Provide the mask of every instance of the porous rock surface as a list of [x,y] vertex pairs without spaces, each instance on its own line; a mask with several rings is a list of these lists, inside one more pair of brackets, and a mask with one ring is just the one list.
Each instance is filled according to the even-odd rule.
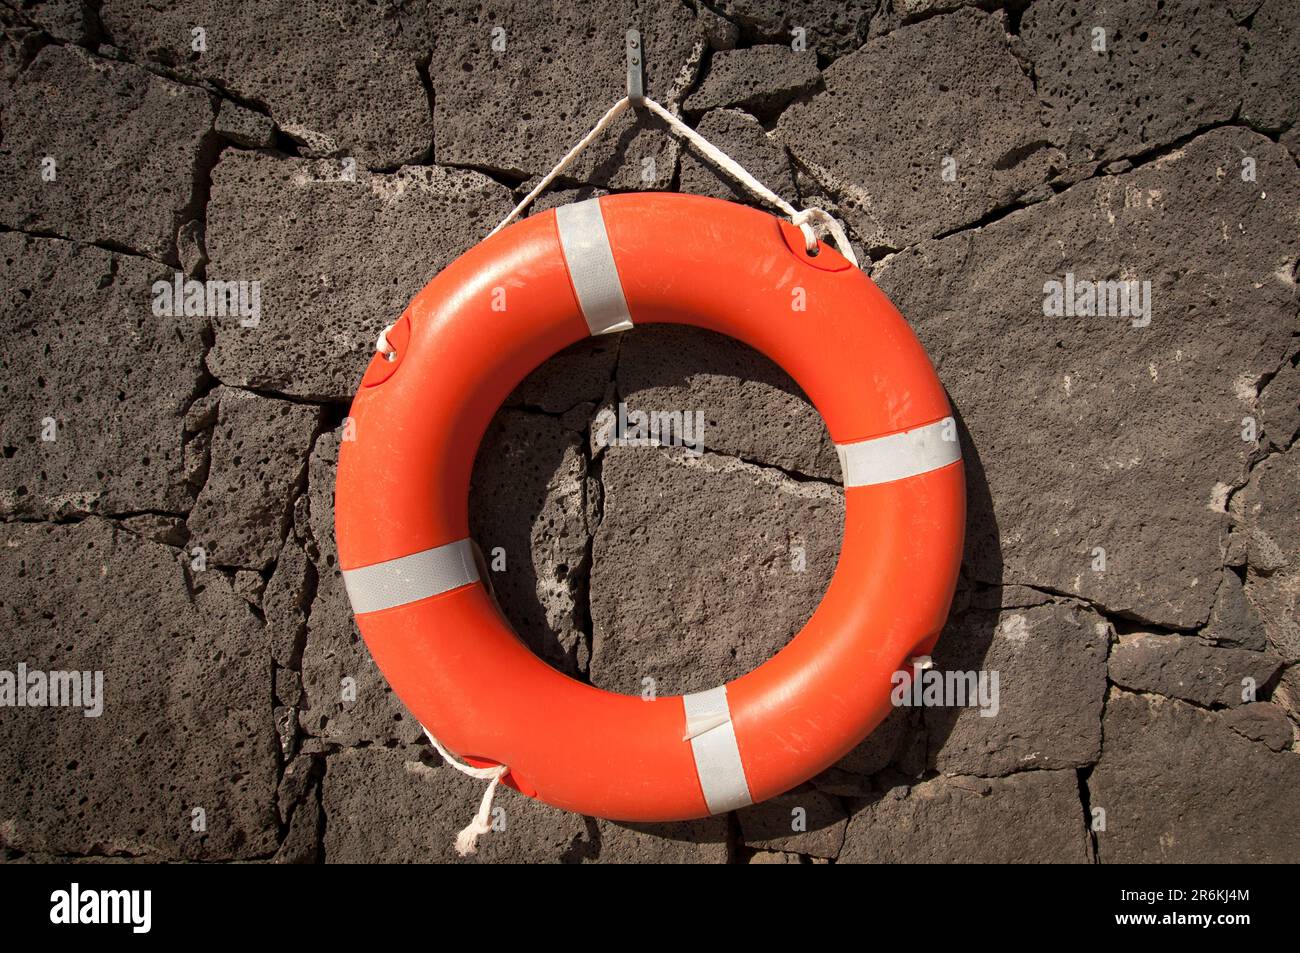
[[0,223],[6,227],[123,248],[161,260],[172,260],[176,233],[191,198],[193,181],[213,120],[213,106],[204,91],[172,82],[134,65],[101,59],[73,46],[53,45],[44,47],[29,66],[11,81],[5,95],[4,136],[0,146]]
[[[272,2],[49,1],[0,4],[0,322],[0,615],[7,649],[0,670],[103,672],[103,713],[90,719],[75,707],[0,707],[0,860],[564,863],[1117,862],[1300,861],[1300,623],[1300,314],[1295,283],[1300,252],[1300,59],[1291,0],[1121,0],[1092,8],[1059,0],[643,1],[630,5],[327,2],[305,19]],[[901,706],[856,747],[795,790],[727,816],[651,825],[572,815],[503,787],[476,856],[459,859],[451,844],[482,798],[483,785],[443,763],[374,663],[352,618],[334,537],[334,485],[349,403],[380,331],[435,274],[485,235],[624,91],[624,32],[642,30],[649,92],[796,205],[821,204],[843,220],[866,268],[916,329],[952,399],[963,445],[969,504],[962,576],[929,672],[978,686],[968,704]],[[669,694],[726,684],[777,653],[814,612],[836,566],[846,504],[834,444],[795,380],[747,346],[699,330],[653,325],[576,344],[517,383],[484,436],[473,473],[469,523],[500,609],[542,662],[608,691]],[[623,115],[532,210],[631,189],[671,189],[758,204],[641,110]],[[156,288],[180,279],[257,284],[257,315],[163,307]],[[611,442],[610,416],[640,412],[700,416],[684,447]],[[1064,308],[1064,284],[1149,281],[1149,311]]]
[[[1242,418],[1255,413],[1259,382],[1280,365],[1296,322],[1294,266],[1300,247],[1292,222],[1300,204],[1300,169],[1285,151],[1249,129],[1217,129],[1123,175],[1096,177],[979,229],[921,244],[884,260],[874,273],[881,286],[916,327],[970,433],[1001,541],[998,552],[978,553],[970,571],[980,581],[1026,582],[1094,601],[1113,611],[1184,630],[1205,623],[1217,591],[1232,488],[1243,483],[1257,444],[1242,437]],[[1050,296],[1077,281],[1149,281],[1149,314],[1055,314]],[[1256,157],[1260,180],[1246,183],[1238,173],[1243,153]],[[1027,236],[1050,234],[1057,239],[1027,242]]]
[[1013,863],[1087,863],[1090,853],[1074,771],[1028,771],[994,779],[942,775],[907,787],[893,787],[860,805],[848,826],[839,859],[843,863],[951,863],[974,862]]
[[[519,3],[497,9],[472,3],[440,12],[439,29],[434,32],[429,70],[434,97],[435,158],[442,163],[495,170],[522,178],[547,172],[577,139],[590,130],[625,89],[624,36],[629,25],[621,7],[610,3],[585,6]],[[611,127],[603,141],[565,172],[570,178],[608,187],[665,188],[676,161],[677,144],[657,122],[639,124],[626,114]],[[645,93],[670,108],[679,107],[683,91],[694,81],[706,43],[691,8],[677,0],[643,0],[640,27],[645,56]]]
[[242,390],[221,388],[215,395],[218,405],[211,446],[212,464],[187,522],[195,540],[205,546],[208,556],[219,564],[260,570],[271,563],[278,552],[291,516],[292,491],[304,468],[304,461],[320,419],[320,408],[305,404],[275,401]]
[[1061,159],[1042,123],[1032,84],[1011,51],[1001,24],[993,17],[970,9],[897,29],[838,60],[823,73],[823,89],[783,111],[775,131],[795,157],[840,200],[840,210],[862,240],[872,247],[901,248],[973,223],[1033,189]]
[[[698,124],[697,130],[739,163],[767,187],[782,195],[794,194],[795,188],[790,162],[783,146],[771,138],[754,115],[735,109],[716,109],[708,112]],[[751,203],[755,201],[745,188],[728,175],[698,156],[689,147],[682,153],[680,183],[682,191],[731,201]]]
[[[1034,65],[1038,92],[1047,106],[1044,123],[1065,148],[1096,159],[1148,152],[1208,125],[1230,119],[1242,98],[1241,68],[1246,32],[1238,27],[1227,4],[1202,4],[1192,0],[1169,0],[1156,4],[1140,0],[1120,0],[1085,10],[1067,0],[1048,0],[1032,4],[1022,18],[1020,34],[1025,53]],[[1276,42],[1271,31],[1260,31],[1260,40]]]
[[272,0],[188,0],[160,5],[143,0],[104,0],[98,16],[109,40],[133,58],[148,62],[192,81],[205,81],[230,94],[265,107],[278,125],[309,153],[354,156],[363,167],[386,168],[414,160],[429,150],[433,127],[419,64],[427,58],[428,39],[419,40],[421,26],[428,30],[434,14],[425,5],[359,4],[336,0],[315,4],[309,15],[286,11]]
[[[597,686],[630,694],[677,694],[708,689],[760,664],[795,635],[811,615],[833,571],[843,519],[843,497],[838,488],[815,482],[798,482],[778,472],[712,454],[695,457],[683,449],[648,453],[642,448],[613,447],[605,452],[602,468],[605,514],[594,536],[591,590],[593,635],[591,677]],[[740,551],[730,544],[729,533],[744,524],[751,545]],[[657,569],[636,573],[630,586],[626,567],[632,560]]]
[[1106,688],[1106,656],[1110,634],[1108,626],[1096,612],[1074,606],[1051,604],[1024,609],[1006,609],[996,612],[973,610],[951,625],[934,653],[935,666],[942,671],[990,671],[998,674],[997,706],[986,704],[924,709],[924,717],[930,741],[942,740],[932,753],[934,768],[946,775],[996,776],[1030,768],[1057,769],[1084,767],[1096,760],[1102,746],[1100,719]]
[[416,292],[505,215],[512,203],[507,190],[479,173],[435,166],[408,166],[390,174],[372,173],[339,160],[286,160],[263,154],[238,152],[219,161],[212,174],[211,198],[207,213],[208,278],[261,282],[261,313],[254,327],[238,314],[215,318],[215,343],[206,363],[222,382],[313,399],[345,399],[353,392],[379,331],[397,319]]
[[152,312],[150,290],[154,280],[171,281],[167,268],[137,256],[119,255],[94,246],[9,232],[0,234],[0,283],[3,287],[3,351],[0,355],[0,511],[9,517],[48,518],[88,513],[129,514],[150,511],[182,514],[193,502],[195,491],[188,478],[184,418],[205,384],[203,329],[190,317]]
[[1105,810],[1105,830],[1097,833],[1098,857],[1103,862],[1179,862],[1213,856],[1219,862],[1275,862],[1295,857],[1300,845],[1297,824],[1300,805],[1284,792],[1300,781],[1300,763],[1292,750],[1278,751],[1241,733],[1230,716],[1157,695],[1136,695],[1116,690],[1108,702],[1104,723],[1106,749],[1088,780],[1091,807]]
[[6,583],[1,605],[10,656],[24,661],[30,670],[102,673],[102,713],[91,718],[75,707],[8,708],[0,725],[6,756],[0,772],[0,838],[13,849],[53,854],[88,854],[148,859],[234,860],[268,855],[276,849],[278,834],[273,802],[278,770],[270,718],[270,660],[257,617],[218,571],[190,572],[176,550],[135,536],[95,517],[75,524],[5,524],[0,564]]
[[815,53],[811,51],[797,52],[786,45],[764,45],[745,49],[719,52],[712,58],[709,73],[683,105],[688,112],[730,107],[741,109],[753,115],[764,116],[772,114],[798,95],[816,88],[820,78]]

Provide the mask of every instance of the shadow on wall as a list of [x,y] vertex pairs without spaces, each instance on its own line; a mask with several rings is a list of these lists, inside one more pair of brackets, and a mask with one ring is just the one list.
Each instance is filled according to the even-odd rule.
[[[821,433],[795,423],[795,441],[825,444],[807,447],[808,473],[784,460],[768,472],[789,485],[816,484],[817,492],[835,491],[840,481],[832,443],[800,389],[779,367],[745,345],[706,331],[688,328],[651,327],[580,343],[551,359],[519,386],[495,416],[476,459],[470,502],[471,531],[490,566],[496,553],[505,558],[506,571],[489,572],[499,603],[524,642],[544,661],[571,676],[590,683],[593,631],[589,601],[593,538],[603,518],[602,452],[591,447],[592,422],[597,411],[626,398],[621,383],[681,407],[705,407],[722,444],[745,443],[746,435],[727,432],[731,420],[748,415],[757,389],[766,406],[805,415]],[[976,601],[997,603],[1002,574],[1000,539],[979,449],[956,408],[967,480],[967,526],[962,572],[949,621],[933,655],[939,669],[980,669],[994,635],[997,613],[965,611]],[[899,709],[841,761],[811,781],[821,796],[837,799],[847,812],[860,807],[897,785],[911,783],[933,773],[932,760],[952,729],[956,712]],[[623,824],[619,826],[668,839],[701,842],[725,838],[725,825]],[[738,640],[759,639],[770,657],[804,626],[829,582],[828,572],[790,627],[775,644],[767,633],[741,633]],[[742,554],[760,543],[754,526],[738,525],[728,547]],[[663,509],[707,505],[678,498],[670,485],[657,487]],[[588,820],[588,837],[573,850],[585,853],[599,849],[599,828]],[[751,668],[732,652],[733,671],[722,671],[722,680],[735,679]],[[764,454],[728,447],[727,458],[763,459]],[[808,817],[810,830],[836,822],[836,817]],[[760,619],[774,611],[770,601],[754,609]],[[697,623],[679,617],[669,627],[676,631]],[[690,652],[689,644],[674,643],[665,652]],[[838,534],[827,542],[832,558],[839,547]],[[763,507],[774,498],[759,494],[754,506]],[[664,606],[667,613],[682,613],[677,602]],[[729,585],[715,599],[735,598]],[[708,452],[717,449],[706,431]],[[770,431],[771,417],[758,423]],[[710,641],[725,637],[714,629]]]
[[[997,612],[967,612],[985,605],[980,598],[992,600],[991,607],[996,608],[1001,601],[1002,563],[1000,538],[989,488],[979,451],[958,408],[954,406],[962,447],[967,489],[967,524],[961,576],[948,622],[933,654],[935,667],[942,671],[982,671],[997,625]],[[926,769],[933,769],[934,754],[944,746],[957,720],[960,710],[953,708],[926,710]]]

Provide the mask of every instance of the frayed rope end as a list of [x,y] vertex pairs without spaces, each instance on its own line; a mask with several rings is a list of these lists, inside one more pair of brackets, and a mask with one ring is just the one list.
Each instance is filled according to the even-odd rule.
[[447,750],[426,727],[425,734],[447,763],[466,775],[481,780],[489,780],[477,813],[468,825],[457,834],[454,845],[457,855],[462,857],[471,856],[477,852],[478,837],[491,831],[491,813],[494,796],[499,783],[509,769],[506,765],[498,765],[488,768],[475,768],[461,762]]
[[455,842],[456,853],[462,857],[473,855],[477,850],[477,841],[480,836],[491,831],[491,813],[494,794],[501,779],[508,769],[502,765],[489,770],[495,772],[485,792],[478,812],[468,825],[458,833]]
[[477,854],[477,841],[479,836],[487,831],[479,831],[473,823],[459,832],[455,840],[455,850],[458,856],[465,857]]

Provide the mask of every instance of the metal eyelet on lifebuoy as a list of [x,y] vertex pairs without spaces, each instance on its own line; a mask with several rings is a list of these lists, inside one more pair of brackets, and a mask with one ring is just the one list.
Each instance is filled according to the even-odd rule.
[[[943,389],[921,344],[883,293],[829,245],[808,257],[799,229],[762,212],[717,200],[673,194],[622,194],[566,206],[522,220],[477,245],[432,280],[407,308],[399,363],[376,356],[351,408],[357,439],[342,443],[336,491],[336,529],[341,567],[359,626],[374,658],[401,700],[443,745],[477,765],[509,765],[504,782],[560,808],[621,821],[678,821],[731,810],[781,794],[830,766],[860,742],[890,711],[891,678],[911,657],[930,653],[945,622],[960,566],[965,518],[964,476],[956,427]],[[650,700],[610,693],[566,677],[532,654],[509,628],[480,580],[469,539],[468,494],[474,456],[492,416],[516,384],[547,358],[582,338],[651,323],[690,324],[737,338],[783,366],[818,408],[838,448],[846,490],[842,551],[832,580],[816,612],[790,644],[756,670],[709,691]],[[509,287],[509,309],[494,310],[494,289]]]

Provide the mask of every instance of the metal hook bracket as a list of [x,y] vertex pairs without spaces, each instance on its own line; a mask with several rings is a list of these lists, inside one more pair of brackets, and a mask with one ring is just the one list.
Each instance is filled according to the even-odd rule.
[[642,107],[645,97],[643,63],[643,48],[639,29],[629,29],[626,34],[627,88],[627,97],[634,107]]

